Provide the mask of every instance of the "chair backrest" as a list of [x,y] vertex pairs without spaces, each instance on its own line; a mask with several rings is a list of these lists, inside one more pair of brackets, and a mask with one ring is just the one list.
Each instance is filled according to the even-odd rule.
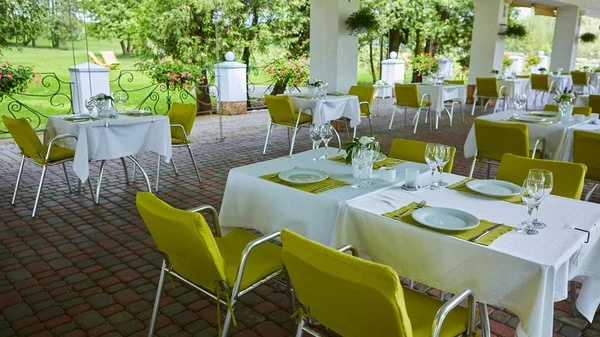
[[530,78],[530,75],[516,75],[516,78],[521,78],[525,79]]
[[588,106],[592,109],[592,113],[600,113],[600,95],[589,95],[589,99]]
[[573,151],[573,162],[587,165],[587,172],[586,177],[591,180],[600,181],[600,156],[598,156],[598,149],[600,149],[600,132],[594,132],[579,130],[574,130]]
[[445,80],[444,79],[443,84],[456,85],[463,85],[465,84],[464,80]]
[[287,96],[283,96],[265,95],[264,100],[271,118],[272,122],[276,124],[291,125],[295,125],[297,116],[294,111],[290,98]]
[[528,125],[521,123],[513,123],[490,121],[477,118],[474,123],[476,140],[478,155],[485,158],[500,161],[504,153],[510,153],[521,156],[529,157],[529,146]]
[[281,239],[283,244],[282,257],[295,289],[299,302],[307,308],[311,317],[344,337],[391,336],[399,337],[412,336],[412,329],[405,305],[404,295],[397,273],[389,267],[345,254],[300,236],[288,230],[282,230]]
[[369,108],[372,104],[375,93],[375,88],[371,86],[367,87],[368,86],[351,86],[348,93],[349,95],[353,95],[358,97],[359,102],[367,102],[368,106],[364,104],[360,104],[361,114],[365,115],[370,113]]
[[[420,141],[400,138],[395,138],[392,143],[389,154],[389,157],[399,159],[420,163],[426,163],[424,156],[426,147],[428,143]],[[455,147],[451,147],[451,159],[444,168],[444,172],[450,173],[452,170],[456,149]]]
[[544,111],[553,112],[558,112],[559,110],[559,109],[558,105],[552,104],[546,104],[544,107]]
[[550,84],[549,75],[545,74],[532,74],[531,77],[531,86],[532,90],[535,90],[546,91],[550,90]]
[[[190,136],[197,112],[195,104],[188,104],[173,102],[168,112],[169,120],[171,124],[179,124],[183,126],[188,137]],[[184,140],[185,138],[182,131],[180,127],[171,127],[171,138],[177,139]]]
[[571,74],[574,86],[575,85],[587,85],[589,84],[588,79],[588,73],[586,72],[573,71]]
[[396,98],[396,104],[400,106],[418,108],[420,105],[420,100],[419,96],[418,87],[416,84],[401,84],[397,83],[394,87],[394,91]]
[[[573,114],[580,114],[585,116],[589,116],[592,112],[592,109],[589,107],[576,106],[574,107],[573,108]],[[544,111],[554,112],[558,112],[560,110],[559,109],[558,105],[550,104],[546,104],[544,107]]]
[[167,204],[149,192],[138,192],[136,198],[137,208],[152,237],[156,243],[159,250],[166,255],[175,272],[192,282],[208,290],[216,291],[217,281],[226,281],[226,267],[210,228],[202,215],[198,213],[176,209]]
[[98,65],[105,66],[106,66],[106,64],[100,61],[92,51],[88,51],[88,55],[92,61],[94,63]]
[[520,186],[528,176],[530,169],[543,169],[552,171],[554,180],[554,186],[551,194],[564,197],[576,199],[580,199],[583,188],[586,171],[586,165],[574,163],[539,159],[533,159],[525,157],[517,156],[507,153],[502,158],[496,177],[496,179],[511,182]]
[[477,77],[476,80],[476,88],[478,97],[498,97],[499,93],[498,80],[495,78],[481,78]]
[[114,64],[118,64],[119,62],[114,52],[115,51],[101,51],[100,53],[105,63],[109,65]]
[[12,118],[3,114],[2,118],[3,122],[17,145],[25,156],[32,158],[41,158],[43,159],[46,154],[45,148],[27,119],[23,118]]

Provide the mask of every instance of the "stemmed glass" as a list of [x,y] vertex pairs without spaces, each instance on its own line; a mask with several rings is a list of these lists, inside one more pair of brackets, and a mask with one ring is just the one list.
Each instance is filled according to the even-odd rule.
[[551,194],[553,187],[553,174],[550,170],[536,169],[531,169],[529,172],[528,179],[533,179],[542,181],[544,193],[538,204],[535,207],[535,211],[534,218],[532,222],[532,228],[539,229],[546,228],[546,224],[542,222],[538,221],[539,207],[541,203],[547,196]]
[[354,148],[352,151],[352,162],[356,167],[358,171],[358,176],[357,183],[351,186],[352,188],[359,189],[366,187],[362,180],[365,174],[368,170],[367,171],[369,161],[372,160],[373,152],[365,147],[361,147],[359,148]]
[[532,227],[532,217],[533,211],[543,197],[544,195],[544,183],[540,180],[527,178],[524,182],[521,189],[521,198],[527,207],[528,211],[528,219],[523,226],[517,229],[516,232],[523,234],[530,235],[534,235],[538,234],[538,231]]
[[322,125],[321,124],[319,132],[321,140],[324,142],[326,152],[324,156],[322,156],[326,159],[330,159],[330,156],[328,152],[328,144],[332,138],[333,137],[333,133],[332,126],[327,123]]
[[117,92],[114,96],[115,101],[116,105],[120,106],[121,107],[120,111],[125,111],[126,107],[126,104],[128,100],[127,95],[123,92]]
[[450,160],[451,158],[451,147],[446,145],[438,144],[437,146],[438,148],[436,154],[436,161],[438,166],[439,172],[439,177],[438,186],[446,186],[449,184],[445,182],[444,182],[442,178],[444,168]]
[[315,150],[315,155],[313,159],[312,157],[312,161],[316,161],[320,160],[320,157],[318,156],[319,152],[319,146],[322,140],[320,131],[321,129],[320,125],[316,124],[311,124],[309,130],[309,134],[313,144],[313,150]]
[[425,159],[431,171],[431,184],[429,185],[429,189],[434,190],[439,189],[438,184],[434,176],[438,166],[437,158],[439,158],[438,149],[439,144],[427,143],[425,151]]
[[[378,158],[381,152],[381,147],[378,141],[373,141],[365,146],[365,148],[369,151],[368,154],[368,159],[367,166],[365,170],[370,173],[372,169],[374,163]],[[374,180],[367,180],[367,184],[373,184],[377,182]]]
[[518,94],[516,95],[515,96],[515,103],[517,111],[525,111],[525,107],[527,102],[527,95],[523,94]]
[[92,116],[93,110],[96,105],[96,101],[92,99],[89,99],[84,101],[86,109],[88,110],[89,121],[93,120],[92,119]]

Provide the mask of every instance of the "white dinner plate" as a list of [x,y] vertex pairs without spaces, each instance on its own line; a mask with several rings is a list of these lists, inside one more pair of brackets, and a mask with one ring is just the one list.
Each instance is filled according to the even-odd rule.
[[412,213],[412,218],[416,221],[423,225],[437,229],[448,231],[462,231],[471,229],[477,227],[479,224],[479,219],[473,215],[469,213],[455,209],[436,207],[431,207],[427,208],[422,208],[417,210]]
[[279,178],[287,182],[298,184],[306,184],[319,182],[324,180],[330,177],[328,173],[320,170],[304,168],[298,168],[281,172],[279,175]]
[[380,154],[376,160],[375,161],[375,162],[379,162],[384,160],[388,158],[387,157],[385,154],[381,153]]
[[467,188],[478,193],[488,196],[497,197],[507,197],[517,195],[521,193],[521,187],[515,184],[509,182],[498,180],[473,180],[466,183]]
[[548,111],[534,111],[530,113],[532,116],[553,117],[557,117],[558,112]]
[[547,121],[547,118],[529,115],[518,115],[514,116],[515,119],[526,122],[543,122]]

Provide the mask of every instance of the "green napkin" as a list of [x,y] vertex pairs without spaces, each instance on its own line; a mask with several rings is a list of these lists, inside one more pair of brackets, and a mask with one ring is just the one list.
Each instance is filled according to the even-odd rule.
[[331,96],[347,96],[347,94],[339,93],[329,93],[326,95]]
[[[384,160],[377,162],[376,161],[373,165],[373,170],[377,170],[383,167],[392,167],[403,163],[407,161],[388,157]],[[345,157],[341,155],[329,158],[329,160],[338,162],[346,164]]]
[[[420,224],[412,218],[413,209],[419,204],[414,202],[394,211],[382,214],[384,216],[399,221],[448,235],[467,241],[476,236],[483,233],[489,228],[498,224],[492,222],[480,219],[480,224],[475,228],[458,232],[449,232],[435,229]],[[515,229],[513,226],[501,225],[474,242],[486,246],[490,245],[499,237]],[[398,215],[411,208],[406,214],[399,216]]]
[[350,185],[350,183],[336,179],[330,177],[320,182],[313,183],[307,184],[293,184],[285,181],[279,178],[279,172],[260,176],[260,178],[266,180],[283,185],[300,190],[311,193],[315,194],[319,194],[324,192],[330,190]]
[[526,123],[542,125],[549,125],[554,123],[554,121],[548,121],[550,120],[544,121],[531,121],[521,120],[515,117],[511,117],[504,120],[508,121],[524,123]]
[[522,204],[522,201],[520,195],[513,196],[502,198],[499,197],[497,198],[486,196],[471,190],[465,184],[470,181],[475,180],[474,178],[466,178],[458,182],[447,186],[445,188],[467,193],[468,193],[494,199],[520,204]]

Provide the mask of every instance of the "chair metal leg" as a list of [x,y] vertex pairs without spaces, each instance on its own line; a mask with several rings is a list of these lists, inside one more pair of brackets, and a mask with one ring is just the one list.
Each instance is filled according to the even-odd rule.
[[292,310],[292,312],[295,312],[296,308],[295,299],[295,291],[291,282],[291,280],[289,276],[286,271],[286,281],[288,285],[288,291],[290,303]]
[[461,113],[461,120],[464,125],[464,104],[462,103],[460,103]]
[[407,108],[404,108],[404,127],[408,126],[407,125]]
[[473,105],[472,107],[471,116],[475,116],[474,115],[477,103],[477,97],[474,97]]
[[91,180],[88,176],[87,183],[90,190],[91,198],[93,200],[95,200],[95,197],[93,188],[91,182]]
[[342,145],[340,136],[338,132],[335,128],[332,128],[332,130],[335,134],[337,138],[339,146],[340,151],[342,146]]
[[372,120],[372,116],[368,116],[370,127],[371,136],[373,136],[374,135],[373,130]]
[[415,281],[413,280],[409,280],[409,287],[410,289],[414,289],[415,283]]
[[586,195],[585,199],[583,200],[588,201],[590,200],[588,199],[590,199],[592,195],[595,190],[599,185],[597,182],[590,190]]
[[158,154],[157,165],[156,176],[155,191],[158,192],[159,188],[160,172],[161,160],[161,156],[162,155]]
[[353,129],[353,139],[356,138],[357,128],[357,127],[356,125]]
[[298,325],[297,331],[296,332],[295,337],[302,337],[303,333],[303,328],[305,324],[305,322],[303,318]]
[[187,148],[191,158],[195,171],[195,172],[200,183],[204,182],[203,181],[200,175],[195,159],[192,153],[191,147],[188,143],[187,146]]
[[292,155],[298,130],[299,130],[298,127],[294,127],[292,139],[292,142],[290,148],[289,156],[291,156]]
[[[393,122],[397,108],[398,107],[394,107],[391,118],[390,123],[388,129],[391,129],[392,127]],[[406,117],[405,119],[405,124],[406,122]]]
[[[136,165],[133,165],[132,177],[132,181],[135,181],[135,179],[137,167]],[[136,153],[135,158],[137,161],[138,156]]]
[[105,163],[107,161],[103,160],[102,160],[99,171],[97,184],[96,188],[95,203],[99,205],[100,191],[102,179]]
[[130,184],[128,172],[124,156],[120,158],[124,171],[124,173],[127,186],[128,185]]
[[130,155],[131,156],[127,156],[140,170],[144,178],[144,180],[146,184],[147,190],[148,192],[152,192],[152,191],[149,179],[146,173],[143,169],[139,163],[134,157]]
[[272,126],[272,122],[270,121],[269,120],[267,131],[266,140],[265,138],[265,143],[263,151],[263,155],[266,154],[267,147],[270,134]]
[[40,181],[38,188],[36,197],[32,214],[32,218],[34,218],[36,213],[37,208],[41,192],[45,177],[47,169],[47,165],[46,167],[44,164],[41,176]]
[[488,181],[490,179],[491,167],[491,163],[488,162],[487,165],[487,177]]
[[472,163],[470,172],[469,177],[472,178],[474,173],[475,167],[477,160],[476,156],[473,157],[473,161]]
[[569,284],[571,308],[571,314],[574,318],[578,316],[578,311],[576,306],[577,294],[577,285],[575,281],[570,281]]
[[480,314],[481,322],[482,336],[487,337],[491,336],[491,332],[489,318],[488,312],[487,305],[483,303],[479,303]]
[[22,159],[21,161],[19,170],[15,187],[11,204],[14,205],[16,200],[18,189],[22,175],[24,165],[25,157],[26,156],[22,155]]
[[73,193],[72,192],[71,186],[67,171],[65,163],[63,162],[62,164],[63,170],[65,177],[66,181],[69,191],[69,193]]
[[421,109],[422,108],[419,108],[414,118],[413,119],[414,128],[413,129],[413,134],[416,134],[416,132],[418,125]]
[[[347,135],[347,138],[350,139],[349,126],[347,118],[345,121],[345,127]],[[355,133],[354,134],[355,136]]]
[[173,158],[170,159],[171,163],[176,175],[178,176],[179,175],[179,171],[178,170],[175,162]]
[[78,181],[76,193],[79,195],[81,192],[81,188],[82,182],[79,178]]
[[[231,309],[228,309],[224,324],[223,324],[221,337],[227,337],[228,335],[228,331],[231,325],[232,319],[232,315],[231,311],[232,309],[233,311],[233,307],[236,301],[233,298],[231,301]],[[217,315],[220,315],[220,312],[217,312]]]
[[152,313],[150,324],[148,330],[148,337],[153,337],[154,331],[156,325],[156,321],[159,309],[160,299],[162,293],[164,282],[166,266],[166,263],[163,259],[160,276],[158,282],[157,289],[154,306]]

